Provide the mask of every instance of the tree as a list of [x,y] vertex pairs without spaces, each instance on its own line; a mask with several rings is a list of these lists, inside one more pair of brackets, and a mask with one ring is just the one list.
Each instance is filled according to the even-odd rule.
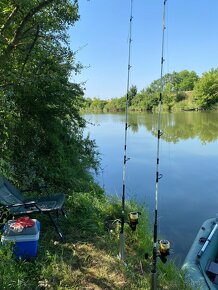
[[0,170],[22,185],[27,184],[45,182],[56,188],[67,190],[72,188],[79,190],[90,182],[90,176],[87,170],[91,167],[96,169],[98,164],[95,151],[95,144],[88,138],[83,138],[83,130],[85,126],[85,121],[78,113],[83,101],[83,92],[81,86],[69,81],[71,74],[80,71],[82,65],[75,63],[75,56],[69,46],[67,31],[68,25],[74,25],[79,18],[77,1],[63,0],[23,0],[13,1],[3,0],[0,4],[0,10],[2,14],[0,18],[0,108],[2,112],[1,123],[2,135],[0,147],[2,159],[1,163],[5,165]]
[[131,106],[133,98],[137,95],[137,87],[134,85],[132,85],[129,90],[128,94],[128,98],[129,104],[127,105]]
[[200,109],[209,109],[213,107],[218,101],[218,69],[212,69],[208,72],[204,73],[195,86],[193,95]]
[[104,108],[107,103],[107,101],[102,100],[98,98],[94,98],[92,101],[91,106],[90,104],[90,108],[92,111],[103,112]]
[[197,74],[193,71],[184,70],[179,73],[178,74],[179,81],[178,86],[178,90],[181,91],[190,91],[194,89],[194,86],[196,82],[197,82],[199,78]]

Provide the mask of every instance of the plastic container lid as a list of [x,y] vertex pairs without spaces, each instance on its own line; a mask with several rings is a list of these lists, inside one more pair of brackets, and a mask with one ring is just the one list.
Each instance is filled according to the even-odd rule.
[[14,223],[14,220],[9,220],[5,226],[4,232],[1,238],[1,240],[2,242],[7,241],[35,241],[39,239],[39,222],[35,219],[32,220],[36,223],[34,223],[34,226],[25,228],[20,232],[15,232],[10,229],[10,224]]
[[25,236],[27,235],[11,236],[12,237],[4,236],[4,234],[1,238],[1,242],[3,243],[7,241],[12,242],[12,241],[17,242],[23,242],[38,241],[39,239],[39,232],[35,235],[31,235]]

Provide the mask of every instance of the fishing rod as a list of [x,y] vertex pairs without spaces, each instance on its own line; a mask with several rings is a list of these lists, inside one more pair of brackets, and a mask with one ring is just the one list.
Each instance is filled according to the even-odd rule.
[[121,219],[120,240],[120,251],[119,255],[120,259],[124,261],[124,255],[125,257],[124,248],[125,240],[124,235],[125,215],[125,202],[126,182],[126,164],[129,159],[127,157],[127,142],[128,122],[128,116],[129,96],[130,77],[131,63],[131,59],[132,37],[132,33],[133,7],[133,0],[129,0],[131,1],[130,6],[130,13],[129,30],[128,51],[128,57],[127,78],[127,87],[126,98],[125,119],[125,128],[124,147],[124,151],[123,168],[122,189],[122,212]]
[[153,248],[152,271],[152,278],[151,283],[152,281],[151,288],[152,290],[156,290],[157,288],[157,258],[160,257],[163,263],[167,262],[166,261],[166,256],[169,255],[170,243],[166,240],[162,240],[158,242],[157,236],[158,228],[158,198],[159,184],[159,180],[162,176],[159,172],[159,167],[160,145],[160,139],[162,134],[161,129],[161,116],[162,110],[163,88],[163,73],[164,55],[165,33],[166,26],[165,25],[166,4],[167,0],[164,0],[163,5],[163,13],[162,34],[161,57],[161,68],[160,85],[159,108],[158,117],[157,140],[157,151],[156,174],[156,178],[155,201],[154,221],[153,236]]

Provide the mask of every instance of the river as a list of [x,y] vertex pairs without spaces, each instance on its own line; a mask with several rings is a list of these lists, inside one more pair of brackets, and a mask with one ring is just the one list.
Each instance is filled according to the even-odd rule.
[[[210,112],[191,112],[163,113],[161,128],[162,133],[160,147],[160,173],[164,175],[159,182],[159,237],[166,238],[172,243],[172,255],[180,265],[187,253],[199,228],[205,219],[215,216],[218,211],[218,111]],[[127,143],[127,157],[131,159],[127,162],[126,183],[126,192],[127,198],[134,198],[148,209],[152,221],[153,217],[156,170],[157,132],[157,115],[152,113],[131,113],[129,117],[129,125]],[[88,131],[91,138],[95,139],[101,156],[101,169],[99,174],[96,178],[97,182],[104,188],[106,193],[121,196],[122,192],[122,180],[125,114],[85,114],[85,118],[88,123]]]

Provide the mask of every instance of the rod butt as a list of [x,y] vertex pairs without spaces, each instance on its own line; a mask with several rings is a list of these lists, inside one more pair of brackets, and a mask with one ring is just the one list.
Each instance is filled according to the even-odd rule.
[[119,256],[120,260],[124,261],[124,233],[120,233],[120,243]]
[[153,273],[152,272],[151,283],[151,290],[157,290],[157,272]]

